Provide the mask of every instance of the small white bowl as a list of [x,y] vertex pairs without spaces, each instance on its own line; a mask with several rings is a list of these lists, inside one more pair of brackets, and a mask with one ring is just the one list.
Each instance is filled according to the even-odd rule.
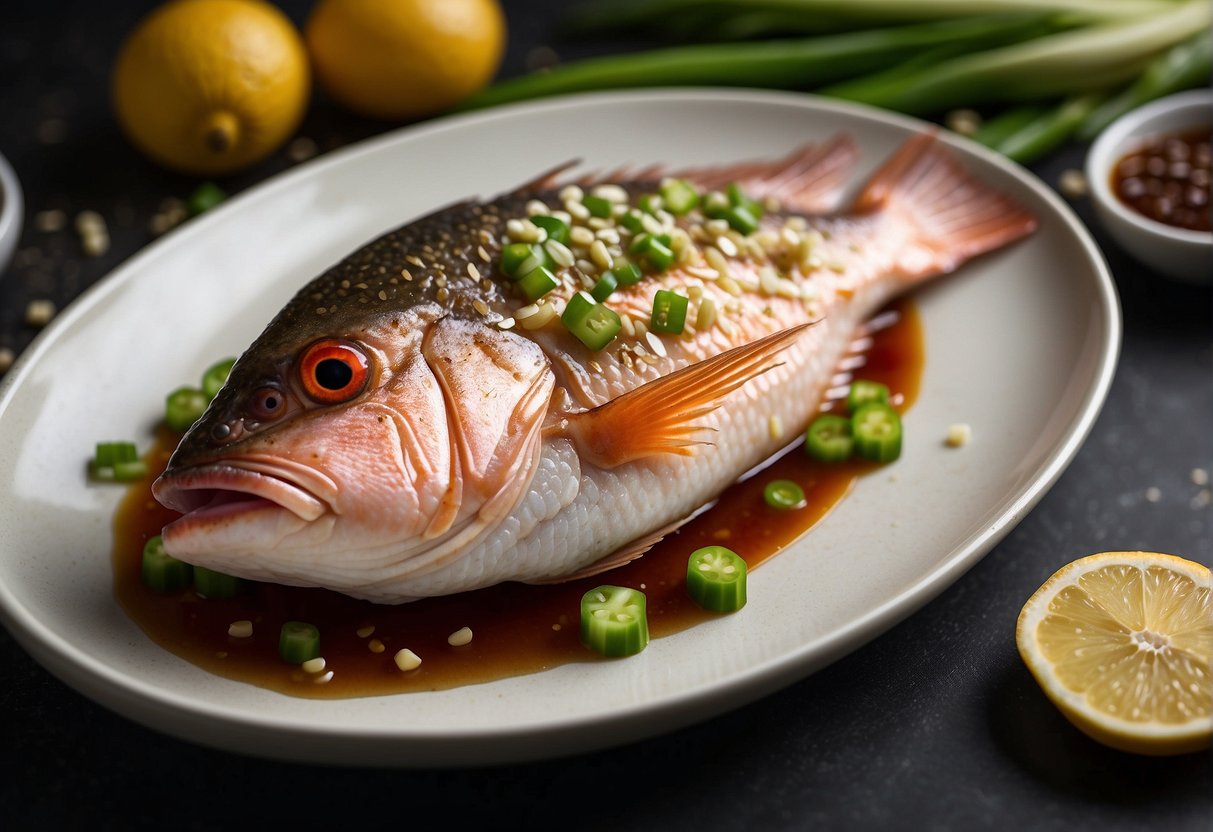
[[23,201],[21,188],[14,171],[1,154],[0,156],[0,276],[2,276],[18,243],[21,232],[23,209]]
[[1107,127],[1092,145],[1086,159],[1086,171],[1097,216],[1108,233],[1127,251],[1141,262],[1168,276],[1198,284],[1213,284],[1213,234],[1174,227],[1148,218],[1124,205],[1111,190],[1110,179],[1115,165],[1122,157],[1142,144],[1148,136],[1195,129],[1213,124],[1213,91],[1205,89],[1181,93],[1158,100],[1127,113]]

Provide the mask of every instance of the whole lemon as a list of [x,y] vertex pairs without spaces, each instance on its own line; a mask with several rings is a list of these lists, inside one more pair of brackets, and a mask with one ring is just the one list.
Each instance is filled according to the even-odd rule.
[[336,100],[351,110],[375,118],[394,120],[422,117],[446,110],[480,89],[491,79],[501,60],[505,42],[505,18],[496,0],[319,0],[305,27],[305,37],[319,84]]
[[112,80],[113,105],[121,127],[137,147],[162,165],[192,174],[225,174],[248,166],[271,154],[296,130],[311,94],[307,52],[295,27],[281,11],[260,0],[174,0],[159,7],[141,22],[120,49]]

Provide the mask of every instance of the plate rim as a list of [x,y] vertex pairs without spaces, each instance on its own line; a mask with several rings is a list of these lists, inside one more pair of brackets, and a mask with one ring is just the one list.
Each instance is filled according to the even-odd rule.
[[[993,521],[952,549],[950,556],[892,597],[821,639],[707,685],[626,704],[608,713],[549,718],[542,723],[437,729],[308,724],[270,714],[247,715],[157,688],[111,668],[56,636],[4,585],[0,583],[0,620],[23,648],[43,666],[80,693],[138,723],[204,745],[263,756],[332,763],[435,767],[532,760],[585,752],[664,733],[750,703],[856,650],[930,602],[983,558],[1042,499],[1073,460],[1100,413],[1114,377],[1122,341],[1121,308],[1107,263],[1090,233],[1066,203],[1037,176],[984,147],[916,118],[810,94],[762,90],[672,87],[630,91],[604,91],[549,98],[480,111],[453,114],[432,121],[401,127],[350,145],[273,176],[230,199],[220,210],[273,196],[279,190],[397,142],[421,139],[452,129],[471,129],[498,120],[592,104],[615,106],[650,100],[700,101],[790,106],[820,113],[835,113],[913,131],[934,130],[943,141],[997,168],[1049,204],[1090,260],[1103,333],[1095,368],[1074,420],[1043,466],[1015,498],[992,509]],[[64,331],[138,274],[144,261],[171,247],[185,245],[222,216],[218,213],[191,221],[189,233],[168,234],[144,247],[82,293],[32,341],[0,383],[0,420],[19,386]],[[522,737],[559,739],[555,748],[532,742],[527,750],[502,753],[500,746]],[[234,741],[242,732],[276,740],[275,746],[258,748],[256,741]],[[641,715],[661,719],[661,727],[638,727]],[[569,741],[569,733],[580,734],[582,741]],[[334,750],[334,739],[346,742]]]

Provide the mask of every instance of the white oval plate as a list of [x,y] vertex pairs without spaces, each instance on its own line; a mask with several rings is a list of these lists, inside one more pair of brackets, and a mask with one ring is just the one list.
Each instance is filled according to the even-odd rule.
[[[95,441],[135,436],[146,446],[165,392],[199,374],[215,356],[240,352],[299,287],[325,267],[376,235],[455,199],[500,192],[572,157],[600,170],[628,163],[706,164],[782,155],[798,144],[847,130],[863,149],[858,181],[924,123],[881,112],[800,95],[686,90],[583,96],[457,117],[401,131],[331,154],[247,192],[142,251],[63,312],[8,373],[0,397],[0,615],[12,634],[48,669],[96,701],[149,726],[198,742],[247,753],[327,763],[437,765],[522,761],[618,744],[701,720],[769,693],[858,647],[931,599],[972,566],[1029,511],[1070,461],[1094,420],[1112,377],[1120,333],[1116,296],[1098,250],[1070,211],[1033,176],[972,144],[942,136],[982,179],[1014,195],[1040,217],[1038,233],[919,293],[927,357],[920,400],[906,418],[907,445],[899,463],[862,481],[822,525],[753,574],[749,605],[739,613],[654,642],[641,655],[618,662],[568,665],[543,673],[440,692],[333,701],[302,700],[214,676],[155,646],[122,612],[112,596],[111,524],[120,489],[87,485],[84,466]],[[975,439],[963,450],[947,450],[941,441],[950,423],[971,423]]]

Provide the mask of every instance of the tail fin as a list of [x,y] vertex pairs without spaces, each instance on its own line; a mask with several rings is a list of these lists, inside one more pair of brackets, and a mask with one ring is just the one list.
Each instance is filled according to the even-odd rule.
[[1037,225],[1034,216],[1009,197],[978,181],[965,171],[949,151],[937,142],[933,132],[913,136],[873,175],[856,200],[854,210],[858,213],[889,212],[918,229],[917,242],[928,256],[906,259],[915,263],[909,270],[913,275],[920,260],[923,274],[951,271],[968,259],[1003,246],[1032,232]]

